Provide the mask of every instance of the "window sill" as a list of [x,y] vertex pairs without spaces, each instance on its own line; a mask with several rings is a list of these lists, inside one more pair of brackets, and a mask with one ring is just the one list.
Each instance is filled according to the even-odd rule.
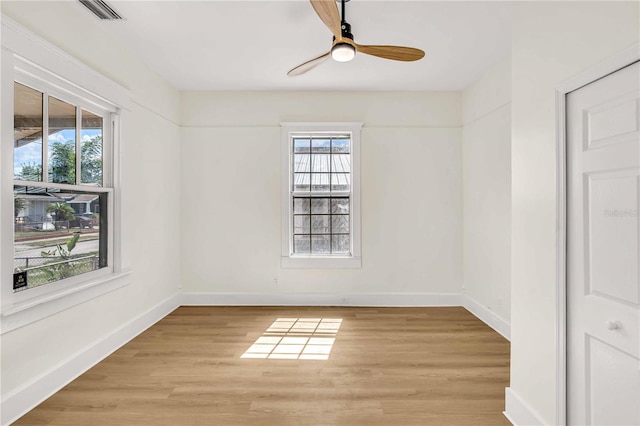
[[361,268],[361,257],[321,257],[299,256],[283,256],[281,259],[281,265],[283,268],[330,269],[334,269],[346,268],[357,269]]
[[107,275],[74,287],[17,303],[3,309],[1,317],[0,334],[4,334],[80,304],[125,286],[129,283],[130,270]]

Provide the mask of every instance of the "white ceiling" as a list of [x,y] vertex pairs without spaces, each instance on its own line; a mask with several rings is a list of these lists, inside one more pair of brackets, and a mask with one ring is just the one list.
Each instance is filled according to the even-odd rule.
[[[307,0],[274,1],[270,0],[248,1],[119,1],[113,0],[109,2],[126,20],[117,22],[97,22],[119,39],[155,71],[180,90],[460,90],[474,82],[485,69],[509,54],[511,42],[510,7],[508,2],[408,1],[390,0],[386,1],[354,0],[348,1],[346,14],[356,41],[361,44],[393,44],[420,48],[427,53],[423,60],[408,63],[387,60],[360,54],[350,63],[337,63],[329,60],[302,76],[288,78],[287,71],[297,65],[330,50],[332,37]],[[87,19],[95,19],[88,12]]]

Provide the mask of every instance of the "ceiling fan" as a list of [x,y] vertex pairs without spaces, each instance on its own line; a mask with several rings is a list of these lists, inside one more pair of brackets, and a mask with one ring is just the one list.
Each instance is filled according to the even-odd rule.
[[345,20],[345,3],[350,0],[341,0],[342,18],[341,20],[335,0],[310,0],[312,6],[320,18],[333,34],[333,44],[331,50],[292,69],[286,74],[290,76],[297,76],[305,73],[326,60],[331,56],[333,60],[340,62],[348,62],[355,57],[356,52],[363,53],[387,59],[402,61],[415,61],[424,57],[424,51],[414,48],[399,46],[377,45],[362,45],[355,43],[350,24]]

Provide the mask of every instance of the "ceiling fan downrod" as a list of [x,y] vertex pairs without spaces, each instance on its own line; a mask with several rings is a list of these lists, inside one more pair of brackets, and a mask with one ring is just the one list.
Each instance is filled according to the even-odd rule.
[[[346,12],[345,3],[349,1],[350,0],[341,0],[341,30],[342,36],[343,38],[347,38],[353,41],[353,35],[351,32],[351,26],[346,20]],[[334,42],[335,40],[335,35],[334,37]]]

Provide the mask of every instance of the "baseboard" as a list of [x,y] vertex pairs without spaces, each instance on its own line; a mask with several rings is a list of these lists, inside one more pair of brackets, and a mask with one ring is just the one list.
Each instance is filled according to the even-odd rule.
[[545,425],[536,412],[511,388],[509,387],[505,389],[505,410],[503,414],[514,426],[541,426]]
[[301,293],[284,293],[280,294],[270,293],[181,293],[181,305],[186,306],[335,306],[410,307],[445,306],[463,306],[473,314],[508,340],[510,340],[510,323],[502,318],[467,295],[452,293],[375,293],[353,294]]
[[486,307],[482,305],[468,295],[463,295],[463,306],[473,314],[508,340],[511,341],[511,328],[510,323]]
[[364,306],[390,307],[417,306],[462,306],[462,299],[460,294],[444,293],[384,293],[350,294],[298,293],[273,294],[269,293],[182,293],[182,299],[181,304],[185,306]]
[[99,341],[88,346],[53,368],[7,395],[1,402],[1,417],[0,422],[3,426],[10,424],[29,411],[132,339],[163,318],[180,305],[180,293],[176,293],[167,299],[126,323]]

